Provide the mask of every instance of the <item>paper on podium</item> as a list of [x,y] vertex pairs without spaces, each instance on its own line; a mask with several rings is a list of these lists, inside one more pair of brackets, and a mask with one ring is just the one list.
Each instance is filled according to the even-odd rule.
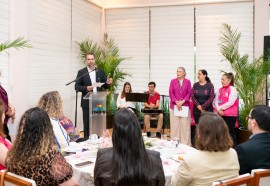
[[94,87],[100,87],[105,83],[96,83],[98,82],[94,83],[91,85]]
[[187,117],[189,116],[189,107],[186,106],[182,106],[182,110],[178,110],[177,106],[175,104],[174,109],[174,116]]

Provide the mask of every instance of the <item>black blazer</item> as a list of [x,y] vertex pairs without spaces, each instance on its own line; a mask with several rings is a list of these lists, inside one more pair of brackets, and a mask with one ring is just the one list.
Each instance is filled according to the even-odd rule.
[[[87,90],[87,86],[91,86],[92,84],[89,73],[86,75],[79,79],[75,85],[75,91],[77,85],[77,91],[82,92],[81,101],[81,107],[84,108],[89,108],[89,101],[85,99],[83,99],[89,91]],[[100,82],[103,83],[107,81],[107,78],[103,70],[99,68],[97,68],[96,73],[96,82]],[[87,67],[84,68],[79,70],[77,74],[77,78],[87,73],[88,73],[88,71]],[[109,85],[105,83],[102,87],[97,87],[97,91],[101,91],[102,89],[103,88],[108,89],[109,87]]]
[[246,142],[238,145],[235,149],[238,155],[239,165],[240,163],[240,169],[239,174],[251,173],[252,168],[253,169],[260,169],[258,168],[265,169],[270,169],[270,137],[269,133],[265,132],[265,133],[258,134],[254,136]]

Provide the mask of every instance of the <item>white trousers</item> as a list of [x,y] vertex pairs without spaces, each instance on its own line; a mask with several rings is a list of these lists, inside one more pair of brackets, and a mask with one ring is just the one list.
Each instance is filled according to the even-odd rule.
[[187,118],[185,117],[174,116],[174,112],[173,109],[170,109],[170,124],[171,138],[172,140],[175,136],[176,137],[178,138],[180,143],[185,144],[191,146],[191,131],[190,127],[191,123],[190,113],[189,111],[189,115]]

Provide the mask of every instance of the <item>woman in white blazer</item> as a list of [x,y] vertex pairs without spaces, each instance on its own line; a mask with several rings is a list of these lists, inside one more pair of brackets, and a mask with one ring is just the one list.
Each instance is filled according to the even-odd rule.
[[237,155],[234,149],[230,148],[233,144],[227,125],[221,117],[215,113],[206,112],[201,115],[199,120],[199,124],[197,129],[196,140],[195,142],[197,150],[183,157],[183,160],[181,160],[179,167],[176,173],[172,176],[171,183],[172,186],[208,186],[212,184],[212,182],[219,180],[234,178],[238,176],[239,166]]

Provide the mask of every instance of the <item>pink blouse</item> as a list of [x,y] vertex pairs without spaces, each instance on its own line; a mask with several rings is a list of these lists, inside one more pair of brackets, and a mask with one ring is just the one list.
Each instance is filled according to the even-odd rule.
[[[3,143],[7,148],[9,151],[11,148],[11,143],[7,140],[1,136],[0,137],[0,143]],[[5,168],[6,167],[0,164],[0,170],[4,170]]]

